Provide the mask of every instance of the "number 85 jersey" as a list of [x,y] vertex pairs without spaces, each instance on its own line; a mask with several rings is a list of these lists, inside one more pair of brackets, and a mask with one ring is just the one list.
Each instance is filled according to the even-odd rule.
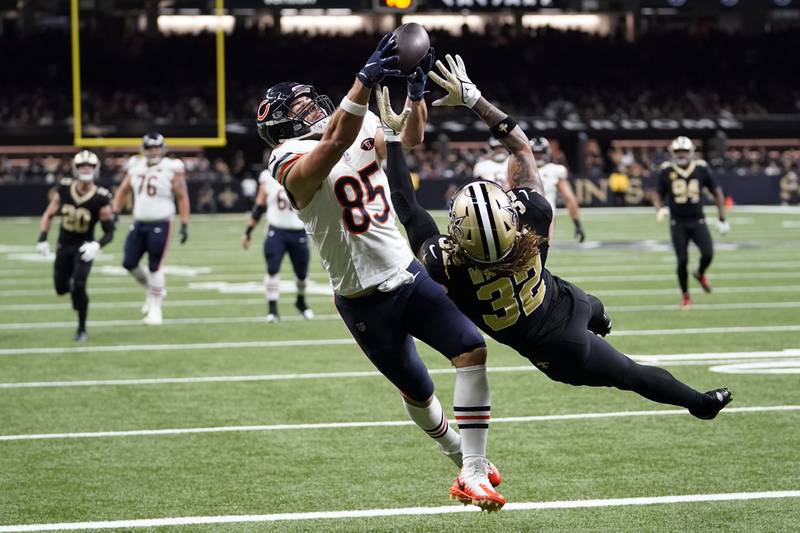
[[[379,126],[379,118],[368,111],[354,143],[348,148],[306,206],[298,210],[298,216],[303,222],[307,233],[312,236],[318,247],[322,263],[329,275],[335,293],[344,296],[351,296],[377,286],[401,270],[405,270],[414,258],[405,239],[397,228],[387,178],[380,166],[375,150],[375,133]],[[314,140],[289,140],[275,148],[271,156],[268,168],[273,177],[282,185],[290,168],[319,143]]]
[[[454,242],[447,236],[440,235],[427,240],[421,252],[423,262],[433,279],[446,287],[449,296],[461,311],[481,329],[497,341],[520,350],[526,346],[526,341],[537,333],[544,322],[553,299],[557,292],[554,279],[545,266],[548,249],[547,242],[540,245],[539,253],[531,256],[527,268],[523,268],[513,274],[497,274],[478,266],[474,263],[462,264],[453,256]],[[553,214],[551,206],[545,197],[528,188],[513,188],[508,194],[517,213],[520,225],[541,236],[547,236]]]

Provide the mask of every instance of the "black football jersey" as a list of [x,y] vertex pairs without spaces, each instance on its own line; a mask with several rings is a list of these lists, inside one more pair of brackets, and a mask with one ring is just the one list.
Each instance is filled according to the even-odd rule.
[[705,161],[695,160],[686,168],[682,168],[670,163],[665,163],[660,169],[658,175],[658,192],[662,199],[666,199],[672,218],[681,219],[700,219],[704,217],[702,209],[703,205],[702,192],[703,186],[712,193],[718,188]]
[[[557,292],[553,277],[545,267],[548,245],[543,244],[538,255],[532,258],[528,269],[512,275],[497,275],[474,266],[454,265],[449,252],[454,245],[448,236],[440,235],[428,239],[423,246],[422,261],[432,278],[446,287],[449,296],[463,313],[487,334],[499,342],[521,350],[525,345],[525,341],[539,330],[553,298]],[[552,208],[545,197],[528,188],[520,187],[508,192],[520,220],[520,224],[542,236],[547,236],[553,216]]]
[[60,214],[62,218],[58,241],[61,246],[78,246],[85,242],[94,240],[94,228],[99,219],[100,210],[111,202],[111,193],[105,188],[95,185],[86,194],[80,195],[77,188],[78,180],[63,179],[57,190],[61,202]]

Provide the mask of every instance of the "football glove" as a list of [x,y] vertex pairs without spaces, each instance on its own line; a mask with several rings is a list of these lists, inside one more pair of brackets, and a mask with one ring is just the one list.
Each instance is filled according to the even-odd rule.
[[447,95],[433,102],[432,106],[465,106],[471,109],[481,96],[481,93],[473,82],[468,78],[463,60],[460,55],[456,55],[454,59],[449,53],[445,57],[449,65],[449,70],[442,62],[437,60],[435,64],[441,73],[443,77],[440,77],[435,71],[430,71],[428,75],[432,81],[447,91]]
[[188,224],[183,223],[181,224],[180,233],[180,244],[184,244],[188,239]]
[[435,58],[435,50],[431,47],[414,72],[408,77],[407,86],[408,98],[412,101],[420,101],[424,98],[426,84],[428,77],[428,72],[432,70]]
[[388,87],[382,87],[378,86],[375,94],[383,131],[387,142],[396,142],[400,140],[400,134],[411,112],[411,108],[406,108],[398,115],[392,110]]
[[85,262],[90,262],[94,260],[98,254],[100,249],[100,244],[96,241],[92,241],[90,242],[86,242],[81,245],[79,249],[81,253],[81,260]]
[[661,208],[657,210],[656,217],[657,222],[661,223],[667,219],[669,215],[669,208],[667,207],[661,207]]
[[380,41],[377,48],[368,59],[366,63],[358,73],[357,77],[365,87],[372,88],[386,76],[400,76],[401,72],[398,67],[399,60],[399,56],[397,52],[397,37],[392,33],[387,33]]
[[723,219],[719,219],[717,222],[717,226],[718,232],[722,235],[726,235],[730,230],[730,225],[727,221]]
[[582,227],[580,220],[576,219],[577,220],[573,220],[575,228],[574,236],[580,244],[585,241],[585,233]]
[[44,240],[44,241],[37,242],[36,247],[36,251],[44,256],[49,256],[50,254],[50,249],[48,241]]

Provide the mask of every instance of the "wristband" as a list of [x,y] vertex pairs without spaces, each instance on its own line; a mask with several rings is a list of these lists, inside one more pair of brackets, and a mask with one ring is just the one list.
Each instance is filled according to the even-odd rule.
[[340,108],[349,113],[353,115],[361,117],[365,116],[368,109],[367,105],[358,104],[352,101],[347,97],[345,96],[340,103]]
[[726,220],[727,219],[723,216],[724,217],[719,217],[719,221],[724,223]]
[[47,232],[45,231],[41,231],[39,235],[38,242],[43,242],[47,240]]
[[493,137],[497,139],[501,139],[509,135],[513,129],[518,125],[510,116],[507,116],[497,124],[491,127],[490,131]]

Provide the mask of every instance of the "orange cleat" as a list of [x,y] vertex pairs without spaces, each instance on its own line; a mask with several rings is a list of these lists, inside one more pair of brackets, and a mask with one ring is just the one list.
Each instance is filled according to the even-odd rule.
[[700,284],[703,289],[706,293],[711,293],[712,289],[705,275],[701,275],[698,271],[693,271],[692,275]]
[[496,487],[500,485],[502,481],[502,477],[499,471],[490,461],[488,465],[487,477],[493,487]]
[[684,293],[682,297],[681,309],[686,310],[690,309],[691,305],[691,299],[689,293]]
[[450,497],[466,505],[474,505],[488,512],[498,511],[505,505],[506,501],[501,494],[495,491],[492,487],[487,475],[489,461],[479,460],[464,466],[450,489]]

